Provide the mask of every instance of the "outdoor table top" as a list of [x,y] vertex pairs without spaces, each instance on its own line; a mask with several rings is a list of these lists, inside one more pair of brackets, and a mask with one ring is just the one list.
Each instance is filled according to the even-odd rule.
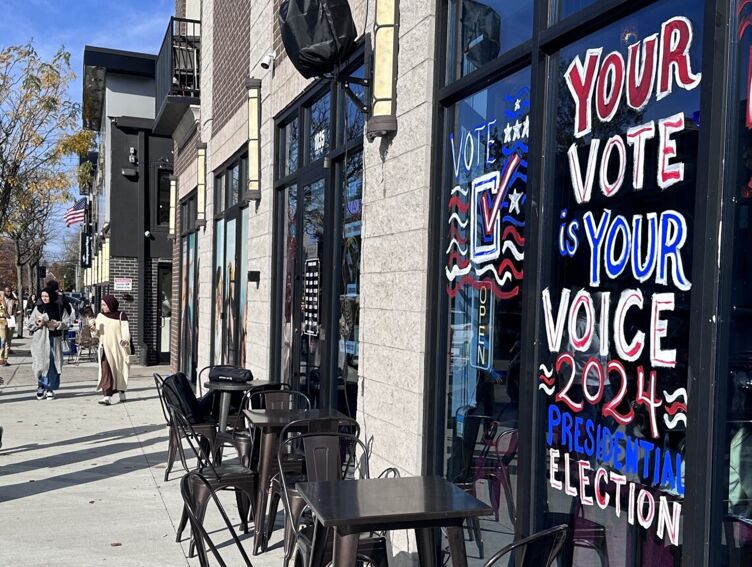
[[250,410],[246,409],[244,412],[246,416],[253,425],[262,428],[272,429],[277,428],[281,429],[294,421],[304,419],[310,419],[333,418],[340,419],[347,418],[346,415],[334,409],[319,409],[305,410],[301,409],[285,410]]
[[269,385],[269,382],[264,380],[254,380],[246,382],[216,381],[205,381],[204,386],[207,390],[228,391],[226,392],[246,391],[261,386]]
[[335,527],[346,533],[365,531],[376,526],[380,529],[407,529],[424,525],[448,525],[460,518],[489,515],[493,512],[489,505],[482,502],[441,477],[421,477],[386,478],[297,483],[297,488],[302,498],[310,505],[318,520],[326,527]]

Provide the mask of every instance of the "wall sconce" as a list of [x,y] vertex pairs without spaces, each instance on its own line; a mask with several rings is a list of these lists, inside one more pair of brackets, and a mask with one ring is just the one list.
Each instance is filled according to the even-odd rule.
[[207,145],[204,141],[197,144],[197,201],[196,226],[204,227],[206,224],[206,191],[205,187],[206,183],[206,153]]
[[367,125],[367,137],[370,142],[376,137],[385,136],[397,131],[396,106],[396,75],[398,44],[399,13],[398,0],[376,0],[376,10],[374,27],[373,70],[371,115]]
[[129,163],[134,164],[138,163],[137,162],[137,157],[136,148],[134,147],[130,147],[129,150],[129,154],[128,159]]
[[248,97],[247,101],[248,107],[248,161],[247,184],[245,198],[246,201],[259,201],[261,197],[260,174],[260,134],[261,112],[261,80],[256,78],[250,78],[246,80],[246,87],[248,91]]
[[170,187],[170,202],[169,219],[168,238],[175,238],[176,232],[176,210],[177,188],[177,177],[173,175],[169,175]]

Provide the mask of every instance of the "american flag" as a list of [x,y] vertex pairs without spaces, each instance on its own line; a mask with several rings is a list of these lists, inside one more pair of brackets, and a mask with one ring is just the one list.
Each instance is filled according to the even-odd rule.
[[87,200],[86,197],[84,197],[75,202],[73,206],[64,213],[64,220],[66,224],[66,228],[83,222],[85,217],[85,212]]

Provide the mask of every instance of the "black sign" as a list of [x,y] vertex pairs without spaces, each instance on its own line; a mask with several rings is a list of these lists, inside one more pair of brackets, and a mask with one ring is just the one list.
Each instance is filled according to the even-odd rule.
[[88,229],[80,232],[80,266],[83,268],[87,268],[91,267],[92,237],[91,233]]
[[320,283],[319,285],[320,270],[318,258],[305,261],[304,293],[303,298],[303,333],[307,335],[318,336],[318,324],[319,304],[318,300]]

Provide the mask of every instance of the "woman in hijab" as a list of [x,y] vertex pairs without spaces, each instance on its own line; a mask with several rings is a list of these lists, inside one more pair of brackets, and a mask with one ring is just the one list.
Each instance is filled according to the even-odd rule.
[[56,290],[46,287],[41,293],[41,300],[39,304],[35,305],[27,322],[27,328],[32,336],[31,341],[32,369],[38,381],[38,386],[36,395],[37,399],[55,399],[54,391],[59,387],[63,361],[63,355],[62,344],[64,333],[70,325],[70,315],[57,300]]
[[125,393],[129,376],[129,356],[131,352],[131,339],[127,315],[119,309],[119,303],[113,295],[105,295],[102,299],[99,314],[93,322],[92,327],[93,333],[99,336],[99,349],[98,353],[99,369],[99,381],[96,389],[102,391],[103,397],[98,403],[105,405],[111,405],[113,395],[118,391],[121,404],[126,401]]

